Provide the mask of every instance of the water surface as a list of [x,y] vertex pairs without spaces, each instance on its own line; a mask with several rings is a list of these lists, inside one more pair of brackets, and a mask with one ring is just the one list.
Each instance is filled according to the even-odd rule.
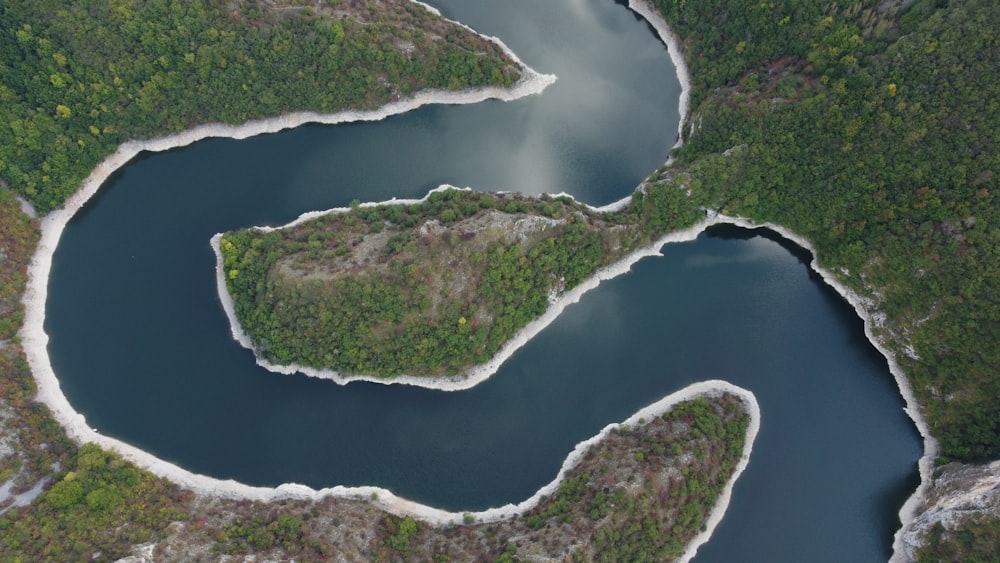
[[470,391],[452,393],[361,383],[341,387],[327,381],[275,375],[256,366],[250,353],[233,341],[214,289],[214,258],[207,241],[215,232],[259,224],[281,224],[306,211],[394,197],[419,197],[442,182],[480,189],[570,193],[595,206],[622,198],[663,161],[676,136],[678,85],[664,47],[645,24],[621,6],[605,1],[438,1],[445,14],[505,40],[530,66],[561,78],[542,95],[513,102],[423,109],[376,124],[313,126],[242,141],[209,140],[185,149],[138,159],[120,172],[67,227],[53,264],[46,321],[52,362],[66,395],[93,427],[197,472],[259,485],[298,482],[313,486],[378,485],[424,503],[454,510],[472,510],[520,501],[552,479],[571,448],[603,427],[694,381],[721,377],[756,393],[764,421],[752,461],[737,486],[730,511],[699,560],[883,560],[889,553],[896,512],[913,486],[920,444],[882,358],[865,341],[860,321],[838,297],[815,280],[799,257],[773,240],[733,228],[718,229],[692,243],[667,246],[664,258],[643,260],[631,273],[598,287],[509,360],[492,379]]

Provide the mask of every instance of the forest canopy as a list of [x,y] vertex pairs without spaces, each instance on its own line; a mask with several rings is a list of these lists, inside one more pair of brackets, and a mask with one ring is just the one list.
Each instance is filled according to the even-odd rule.
[[372,108],[424,89],[460,89],[484,85],[510,85],[519,78],[519,70],[494,43],[431,15],[423,6],[410,2],[378,3],[324,3],[289,1],[282,6],[255,0],[224,3],[207,0],[175,0],[67,2],[56,0],[13,0],[0,3],[0,177],[43,212],[59,206],[102,159],[127,139],[160,136],[206,122],[237,123],[292,111],[332,112],[351,108]]

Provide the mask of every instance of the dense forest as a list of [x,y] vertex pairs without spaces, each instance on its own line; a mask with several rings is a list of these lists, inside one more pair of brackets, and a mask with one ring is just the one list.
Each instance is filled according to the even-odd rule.
[[[987,0],[950,0],[760,3],[737,0],[680,1],[656,0],[655,4],[681,40],[693,74],[693,111],[675,169],[658,173],[662,179],[684,172],[695,204],[786,226],[813,241],[820,263],[869,300],[877,337],[891,348],[914,389],[922,412],[940,446],[938,463],[983,461],[1000,457],[1000,213],[996,200],[1000,169],[1000,4]],[[997,515],[989,513],[934,529],[924,550],[916,554],[921,560],[996,560]]]
[[661,2],[657,4],[683,40],[691,58],[698,101],[691,120],[697,127],[677,154],[678,166],[696,178],[695,203],[786,226],[814,241],[822,264],[873,301],[872,312],[885,316],[877,335],[895,348],[900,363],[912,383],[945,459],[972,461],[1000,457],[1000,253],[1000,218],[995,200],[1000,179],[1000,38],[1000,5],[986,0],[918,2],[901,14],[881,2],[758,4],[718,0],[694,3]]
[[224,234],[218,244],[223,261],[221,270],[241,328],[252,339],[255,351],[272,363],[334,370],[340,373],[381,376],[414,375],[456,375],[489,359],[522,328],[545,312],[554,298],[635,249],[699,216],[697,210],[679,208],[670,193],[679,190],[665,182],[637,191],[631,207],[616,213],[597,213],[567,197],[528,198],[515,194],[485,194],[451,189],[433,192],[420,204],[353,205],[349,210],[327,214],[286,229],[263,231],[253,228]]
[[459,89],[487,84],[509,85],[520,76],[497,46],[468,31],[434,18],[424,7],[410,2],[284,2],[282,7],[266,0],[218,1],[147,0],[143,2],[20,0],[0,3],[0,166],[0,177],[43,212],[53,209],[78,188],[82,179],[124,140],[162,135],[207,122],[239,123],[251,119],[304,110],[328,112],[350,108],[371,108],[426,88]]

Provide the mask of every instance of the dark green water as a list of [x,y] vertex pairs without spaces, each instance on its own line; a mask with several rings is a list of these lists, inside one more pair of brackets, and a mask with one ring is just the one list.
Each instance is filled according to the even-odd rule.
[[263,486],[292,481],[315,486],[380,485],[408,498],[454,510],[472,510],[523,500],[554,477],[565,456],[578,441],[690,382],[721,377],[755,392],[763,410],[762,428],[750,465],[737,485],[731,510],[698,560],[876,560],[888,557],[898,508],[914,487],[920,444],[883,360],[864,339],[860,322],[840,299],[811,276],[801,257],[775,241],[729,227],[664,250],[665,257],[641,261],[632,272],[595,289],[507,362],[491,380],[467,392],[450,393],[358,383],[343,387],[324,381],[275,375],[254,366],[252,355],[234,342],[214,291],[214,259],[207,241],[214,232],[250,225],[283,223],[305,211],[345,205],[350,201],[420,196],[441,182],[532,193],[566,191],[593,205],[618,200],[662,162],[676,135],[678,86],[664,48],[645,24],[611,1],[440,1],[446,14],[503,39],[528,63],[561,79],[541,96],[506,104],[427,108],[377,124],[305,128],[243,141],[213,140],[173,152],[138,159],[120,172],[68,226],[54,260],[47,313],[51,360],[67,396],[92,426],[197,472]]

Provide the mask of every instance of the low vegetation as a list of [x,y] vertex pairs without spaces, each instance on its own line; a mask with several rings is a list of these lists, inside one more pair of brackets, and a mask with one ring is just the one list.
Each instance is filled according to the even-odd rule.
[[58,479],[39,500],[28,507],[15,509],[0,519],[0,552],[5,560],[62,561],[113,559],[126,555],[134,545],[154,539],[170,522],[190,519],[190,514],[184,510],[184,498],[192,496],[166,481],[141,470],[92,444],[85,444],[66,461],[71,470],[58,472]]

